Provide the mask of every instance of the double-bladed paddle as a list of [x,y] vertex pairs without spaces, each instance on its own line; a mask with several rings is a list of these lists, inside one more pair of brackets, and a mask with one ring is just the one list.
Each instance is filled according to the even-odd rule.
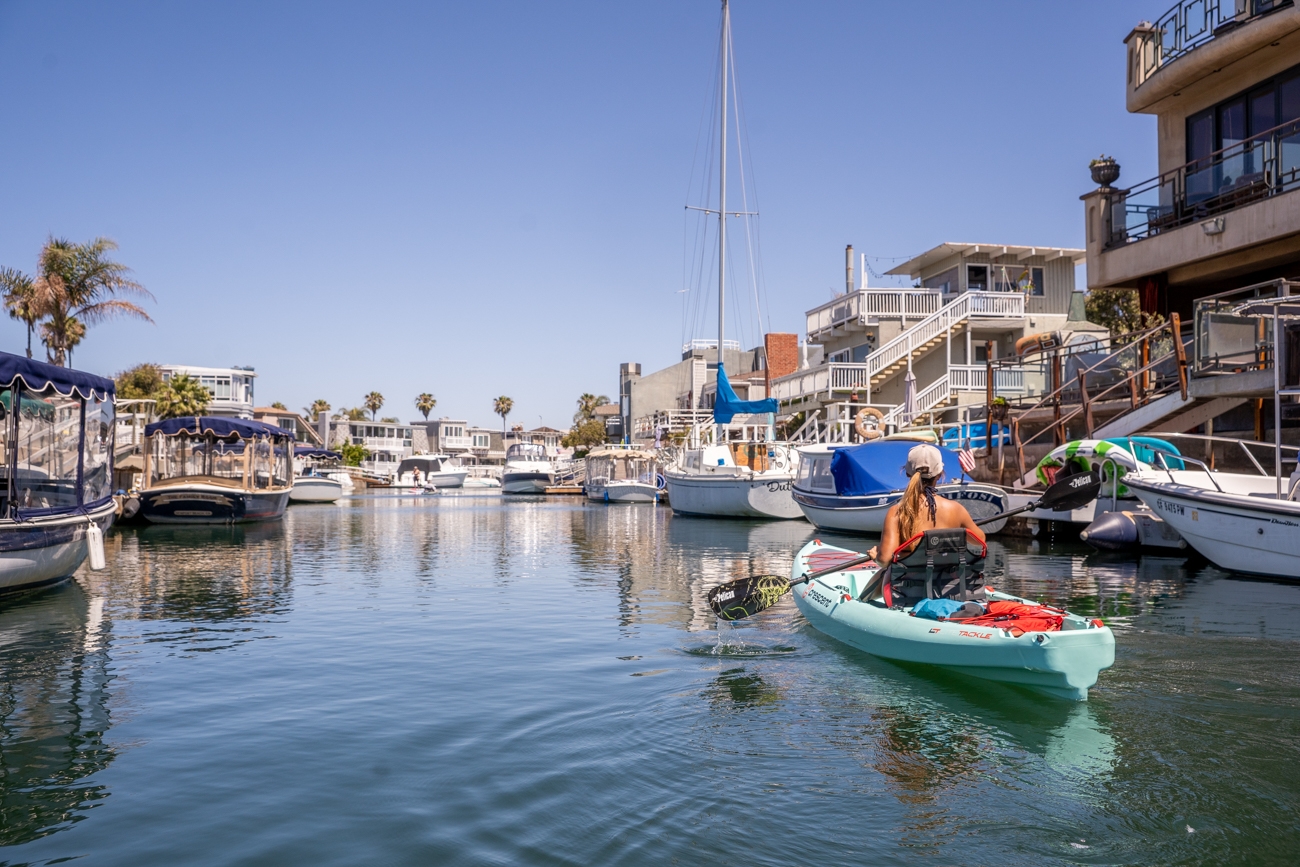
[[[782,595],[793,586],[824,575],[849,569],[872,561],[872,555],[864,555],[816,571],[805,573],[793,581],[781,575],[756,575],[722,584],[709,591],[706,598],[716,615],[723,620],[736,620],[751,616],[775,605]],[[976,524],[988,523],[1039,508],[1051,511],[1069,511],[1082,507],[1096,498],[1103,482],[1098,470],[1062,478],[1047,488],[1038,499],[1026,505],[978,520]]]

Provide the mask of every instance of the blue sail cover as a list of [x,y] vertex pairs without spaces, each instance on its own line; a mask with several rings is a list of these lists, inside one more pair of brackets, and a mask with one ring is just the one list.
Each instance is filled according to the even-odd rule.
[[265,436],[277,439],[285,439],[292,438],[293,432],[261,422],[227,417],[191,417],[190,416],[154,422],[145,427],[145,437],[160,434],[167,436],[187,435],[193,437],[209,434],[222,439],[234,436],[247,439]]
[[750,414],[775,413],[780,409],[777,400],[772,398],[754,401],[743,401],[739,400],[727,377],[724,365],[719,363],[717,375],[717,393],[713,413],[715,424],[729,424],[736,414]]
[[75,394],[84,399],[114,400],[116,386],[112,380],[87,373],[53,365],[0,351],[0,387],[12,387],[17,380],[21,380],[25,391],[41,392],[52,385],[60,395],[69,396]]
[[[901,490],[907,486],[908,478],[904,473],[908,453],[918,442],[897,440],[872,442],[836,449],[831,460],[831,471],[838,496],[867,496]],[[944,474],[939,483],[958,481],[963,475],[956,453],[948,449],[938,448],[943,457]]]

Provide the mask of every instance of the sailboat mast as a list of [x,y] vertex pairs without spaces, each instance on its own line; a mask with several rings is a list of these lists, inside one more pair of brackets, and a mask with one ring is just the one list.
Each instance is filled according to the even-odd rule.
[[[726,192],[727,170],[727,117],[730,27],[728,0],[722,0],[723,15],[720,87],[720,195],[718,216],[719,220],[718,321],[717,364],[720,377],[723,367],[725,336],[725,274],[726,252]],[[718,425],[718,434],[721,434],[722,426]]]

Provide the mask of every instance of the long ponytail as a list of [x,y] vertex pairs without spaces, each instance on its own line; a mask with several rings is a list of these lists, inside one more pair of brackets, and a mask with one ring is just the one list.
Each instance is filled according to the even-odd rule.
[[899,514],[900,536],[899,543],[903,542],[915,535],[921,514],[923,505],[928,507],[931,523],[935,522],[936,512],[934,480],[924,480],[921,472],[915,472],[910,476],[908,485],[900,502]]

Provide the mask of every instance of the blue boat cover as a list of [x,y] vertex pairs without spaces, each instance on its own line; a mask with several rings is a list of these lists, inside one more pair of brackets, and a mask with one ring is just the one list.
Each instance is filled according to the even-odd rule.
[[74,393],[84,399],[113,400],[115,395],[115,385],[112,380],[91,374],[41,362],[0,351],[0,387],[12,387],[16,380],[21,380],[25,391],[41,392],[52,385],[58,393],[64,396],[70,396]]
[[[908,479],[904,472],[908,452],[919,443],[913,441],[884,440],[836,449],[831,460],[831,470],[838,496],[867,496],[902,490],[907,486]],[[939,483],[961,480],[962,472],[956,453],[946,448],[938,448],[943,457],[944,474]]]
[[234,436],[249,439],[264,436],[276,439],[292,439],[293,432],[261,422],[225,417],[187,417],[168,419],[146,425],[145,436],[152,436],[158,434],[169,436],[185,435],[192,436],[201,436],[211,434],[219,439]]
[[302,457],[331,459],[342,460],[342,455],[338,452],[318,447],[308,444],[297,444],[295,447],[295,456]]
[[717,394],[713,414],[715,423],[722,424],[730,423],[736,414],[775,413],[780,409],[777,400],[773,398],[754,401],[740,401],[730,384],[726,374],[724,365],[720,363],[717,372]]

